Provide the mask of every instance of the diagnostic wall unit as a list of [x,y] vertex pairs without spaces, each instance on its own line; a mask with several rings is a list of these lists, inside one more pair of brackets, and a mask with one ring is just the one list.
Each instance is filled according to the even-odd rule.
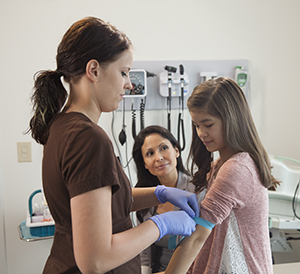
[[[211,75],[224,76],[235,80],[235,70],[237,66],[241,66],[248,72],[248,60],[187,60],[171,61],[165,60],[167,61],[134,61],[132,67],[133,70],[144,70],[152,75],[155,74],[155,76],[147,77],[147,94],[143,99],[145,103],[145,110],[152,109],[152,110],[159,109],[167,109],[167,98],[160,95],[160,75],[166,72],[164,68],[166,66],[172,66],[177,68],[177,75],[174,74],[174,90],[176,90],[178,83],[178,78],[179,66],[183,64],[185,76],[188,81],[188,90],[185,91],[184,102],[184,106],[186,109],[186,101],[195,86],[199,85],[204,80],[199,74],[208,76]],[[125,101],[125,110],[131,110],[133,104],[136,110],[140,103],[141,98],[126,96]],[[172,109],[177,109],[180,107],[179,100],[175,95],[172,99]],[[250,100],[249,79],[246,86],[245,93],[248,100]],[[122,103],[118,109],[118,110],[122,110]]]

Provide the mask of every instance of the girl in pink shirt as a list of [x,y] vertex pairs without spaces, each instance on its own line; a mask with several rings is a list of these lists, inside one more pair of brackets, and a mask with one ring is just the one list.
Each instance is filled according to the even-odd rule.
[[[193,136],[190,152],[190,157],[192,161],[191,170],[194,171],[192,181],[196,187],[196,192],[200,192],[207,187],[206,195],[200,206],[200,217],[197,221],[196,231],[190,236],[184,239],[176,249],[165,273],[179,273],[200,274],[231,273],[240,274],[249,273],[258,274],[272,273],[272,266],[268,224],[268,194],[267,189],[278,184],[271,174],[271,168],[268,156],[258,136],[244,93],[232,79],[221,77],[204,82],[195,88],[187,103],[192,119]],[[212,153],[218,151],[220,156],[218,160],[212,162]]]

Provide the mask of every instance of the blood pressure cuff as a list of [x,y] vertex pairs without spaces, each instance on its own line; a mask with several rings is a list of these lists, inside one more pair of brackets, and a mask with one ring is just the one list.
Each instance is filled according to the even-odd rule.
[[[199,225],[211,230],[212,230],[215,225],[215,224],[212,223],[202,218],[198,217],[195,217],[193,218],[197,225]],[[177,245],[176,244],[177,235],[170,235],[169,238],[168,245],[168,249],[175,249],[183,239],[184,237],[179,241]]]

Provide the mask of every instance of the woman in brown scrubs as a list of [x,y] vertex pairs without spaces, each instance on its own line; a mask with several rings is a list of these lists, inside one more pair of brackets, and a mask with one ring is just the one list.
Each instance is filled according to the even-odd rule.
[[[191,218],[200,213],[195,195],[181,190],[176,192],[172,188],[164,187],[132,189],[128,180],[114,153],[112,144],[105,132],[98,124],[101,113],[116,110],[126,90],[132,88],[129,75],[132,64],[132,46],[128,37],[110,24],[93,17],[88,17],[74,23],[65,34],[57,49],[57,69],[53,71],[42,71],[36,74],[34,92],[32,97],[34,114],[30,122],[30,130],[33,138],[44,147],[42,170],[43,188],[56,228],[51,252],[42,273],[114,273],[131,274],[140,273],[140,263],[138,254],[147,247],[167,234],[190,235],[195,229],[195,221]],[[184,210],[177,212],[169,212],[152,218],[133,228],[129,216],[130,212],[157,205],[169,201]],[[61,81],[62,77],[69,86],[69,96]]]

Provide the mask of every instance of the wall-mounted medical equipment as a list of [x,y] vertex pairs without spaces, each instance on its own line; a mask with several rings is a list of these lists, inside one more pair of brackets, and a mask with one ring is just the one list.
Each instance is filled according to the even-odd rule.
[[130,90],[126,90],[125,93],[124,98],[134,98],[145,97],[147,94],[147,72],[143,69],[133,69],[129,71],[129,74],[130,80],[132,84],[132,89]]
[[[132,115],[132,127],[131,129],[133,140],[139,131],[138,119],[140,116],[141,130],[143,127],[143,122],[148,110],[166,110],[170,113],[172,110],[172,115],[165,116],[159,116],[160,121],[154,122],[167,128],[169,123],[170,131],[179,139],[183,142],[183,133],[182,125],[180,121],[182,119],[187,107],[186,102],[193,89],[204,81],[215,77],[224,76],[235,80],[235,68],[241,65],[248,74],[248,78],[246,85],[248,90],[249,83],[248,60],[197,60],[175,61],[170,60],[168,61],[134,61],[132,65],[132,69],[129,74],[133,86],[133,90],[127,90],[123,101],[120,105],[117,111],[122,111],[124,116],[126,111],[131,111]],[[178,123],[173,123],[169,122],[169,116],[174,120],[174,115],[179,116],[181,113],[181,119],[178,119]],[[176,71],[171,72],[171,81],[169,71],[164,67],[175,67]],[[183,74],[180,73],[180,65],[184,65],[184,70]],[[124,141],[125,134],[121,133],[121,140]],[[123,122],[122,130],[125,130],[126,125]],[[181,147],[184,148],[184,144],[182,142]]]
[[200,83],[202,83],[208,80],[213,79],[218,77],[218,73],[215,71],[201,71],[200,74]]
[[[125,91],[125,95],[123,96],[122,109],[123,119],[122,128],[119,134],[118,138],[121,145],[124,145],[127,139],[126,131],[125,130],[126,126],[125,121],[125,99],[132,98],[130,99],[137,98],[142,98],[146,96],[147,94],[147,72],[143,69],[133,69],[129,71],[129,75],[132,86],[132,90],[127,90]],[[136,120],[135,111],[133,108],[133,102],[132,105],[133,117],[132,128],[132,132],[134,139],[136,135],[136,125],[135,118]],[[143,103],[143,98],[142,101]]]
[[127,138],[125,128],[126,128],[125,121],[125,99],[123,99],[123,103],[122,101],[123,106],[122,110],[123,118],[122,128],[119,134],[118,138],[121,145],[123,146],[126,141]]
[[[135,139],[137,134],[137,129],[136,124],[137,126],[136,115],[136,111],[133,106],[133,102],[131,107],[132,117],[132,135],[133,139]],[[145,104],[143,99],[142,98],[139,105],[141,107],[139,108],[140,114],[140,130],[144,129],[145,125],[144,116],[145,108]]]
[[[152,61],[133,61],[132,67],[131,71],[140,70],[145,70],[147,82],[145,86],[147,90],[144,102],[145,102],[145,110],[158,110],[167,109],[168,85],[168,73],[164,70],[165,64],[177,68],[177,72],[172,74],[172,97],[179,97],[181,93],[180,74],[178,70],[180,64],[184,64],[184,77],[185,81],[184,92],[184,107],[186,110],[186,101],[189,95],[195,87],[201,83],[200,74],[202,72],[209,72],[214,74],[206,77],[214,77],[214,75],[228,77],[234,80],[235,78],[235,70],[236,66],[242,66],[248,72],[248,78],[246,86],[248,87],[250,83],[248,64],[248,60],[241,60],[180,60],[178,61],[174,60]],[[125,109],[131,111],[132,107],[132,101],[126,98]],[[178,100],[172,100],[172,109],[177,109],[181,108]],[[134,96],[129,96],[134,101],[134,105],[138,106],[140,100]],[[117,111],[122,111],[122,105],[121,103]],[[148,77],[149,75],[154,76],[158,77]]]
[[[176,95],[175,91],[172,91],[173,85],[175,84],[173,81],[173,74],[175,74],[177,70],[177,68],[172,66],[166,66],[163,68],[167,71],[160,73],[160,92],[162,96],[167,97],[167,121],[168,125],[167,127],[170,132],[171,130],[171,117],[172,101],[172,97]],[[165,90],[161,88],[162,86],[165,87],[166,94],[161,90]],[[165,76],[167,76],[166,80],[165,77]],[[163,77],[163,82],[162,80]]]
[[[165,66],[165,69],[172,68],[176,68],[175,72],[169,71],[164,71],[159,74],[159,94],[163,97],[170,97],[170,84],[171,86],[171,97],[180,97],[181,95],[181,90],[182,84],[181,79],[181,75],[180,73],[176,73],[177,69],[176,67],[170,66]],[[183,76],[184,80],[183,85],[184,88],[183,93],[185,97],[188,93],[189,80],[188,76],[185,72]]]
[[[184,69],[182,64],[180,64],[179,69],[179,73],[177,73],[177,67],[171,66],[169,65],[164,67],[165,71],[160,73],[159,78],[159,92],[161,96],[167,98],[167,127],[170,132],[171,130],[171,119],[172,101],[172,97],[179,97],[179,107],[180,111],[178,121],[178,137],[180,133],[180,129],[183,131],[181,131],[184,135],[183,126],[183,119],[181,118],[184,102],[184,97],[188,92],[188,86],[189,82],[188,75],[184,73]],[[185,142],[185,138],[183,134],[183,142]]]
[[247,85],[248,77],[248,73],[246,69],[242,66],[236,66],[235,71],[235,79],[234,79],[239,86],[243,91],[246,95],[247,93],[246,89]]
[[[179,100],[179,114],[178,119],[177,136],[177,140],[181,147],[182,152],[183,151],[185,147],[185,140],[184,121],[184,95],[185,83],[184,72],[184,68],[182,64],[181,63],[179,67],[180,75],[180,82],[181,92]],[[182,146],[181,143],[181,135],[182,137]]]

